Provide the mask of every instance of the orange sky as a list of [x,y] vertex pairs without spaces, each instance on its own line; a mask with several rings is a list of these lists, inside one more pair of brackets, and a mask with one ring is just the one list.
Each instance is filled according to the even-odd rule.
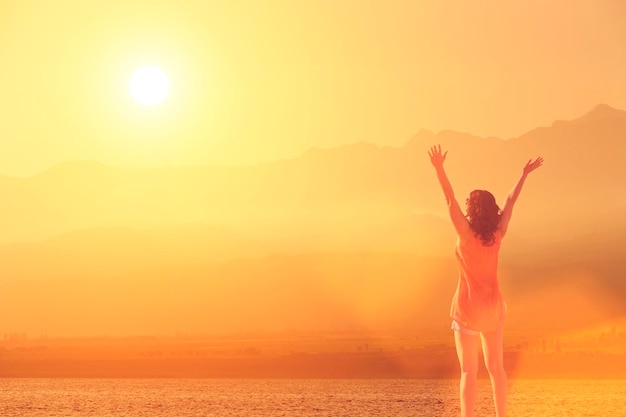
[[[30,1],[3,1],[0,5],[0,174],[23,176],[33,174],[67,160],[87,159],[128,166],[195,164],[241,164],[295,156],[313,146],[326,147],[363,140],[383,145],[401,145],[422,128],[436,131],[447,129],[510,138],[557,119],[574,119],[600,102],[626,109],[626,48],[626,5],[622,1],[478,2],[438,1],[266,1],[262,2],[109,0],[101,1],[64,0],[52,2]],[[158,64],[171,76],[172,94],[160,107],[144,108],[132,101],[126,85],[133,70],[143,64]]]
[[[544,156],[547,165],[526,184],[501,265],[503,287],[512,306],[508,320],[513,328],[592,326],[624,314],[622,281],[614,271],[625,224],[623,152],[626,114],[598,103],[626,110],[626,24],[626,2],[490,2],[321,0],[265,1],[0,1],[0,266],[0,294],[10,294],[0,306],[0,332],[61,335],[208,333],[238,329],[258,330],[351,328],[431,325],[448,332],[448,310],[457,275],[453,255],[453,230],[426,149],[437,138],[449,152],[449,174],[459,197],[478,187],[492,190],[502,202],[528,157]],[[295,157],[315,146],[327,148],[362,141],[394,146],[404,145],[423,128],[436,132],[445,129],[511,138],[559,119],[571,120],[505,144],[462,135],[423,133],[406,147],[391,150],[363,144],[307,153],[294,161],[246,167],[134,170],[120,167],[246,164]],[[160,67],[170,76],[171,94],[160,106],[144,107],[132,99],[127,83],[136,69],[148,64]],[[68,163],[26,181],[1,176],[31,176],[64,162],[90,159],[103,163]],[[597,146],[599,134],[611,153]]]

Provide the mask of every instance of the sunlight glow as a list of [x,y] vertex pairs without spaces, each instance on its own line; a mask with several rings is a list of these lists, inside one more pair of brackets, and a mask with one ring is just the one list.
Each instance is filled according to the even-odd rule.
[[135,71],[129,82],[129,86],[131,94],[136,101],[141,104],[147,106],[155,106],[159,104],[169,95],[170,89],[170,84],[168,76],[161,68],[154,66],[144,66]]

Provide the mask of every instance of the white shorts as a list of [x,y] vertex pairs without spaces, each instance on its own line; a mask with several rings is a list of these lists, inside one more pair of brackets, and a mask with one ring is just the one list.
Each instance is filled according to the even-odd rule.
[[478,335],[481,333],[478,331],[466,328],[462,326],[455,320],[453,320],[451,325],[451,329],[458,332],[462,334],[473,335]]

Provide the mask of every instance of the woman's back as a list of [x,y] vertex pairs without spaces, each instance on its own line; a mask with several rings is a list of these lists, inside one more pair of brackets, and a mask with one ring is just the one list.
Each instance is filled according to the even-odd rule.
[[498,230],[494,235],[494,241],[486,246],[479,237],[475,235],[459,237],[456,248],[456,256],[459,272],[459,281],[452,305],[451,313],[452,317],[465,327],[476,330],[489,331],[497,329],[504,319],[504,306],[498,280],[498,257],[502,239],[502,233]]

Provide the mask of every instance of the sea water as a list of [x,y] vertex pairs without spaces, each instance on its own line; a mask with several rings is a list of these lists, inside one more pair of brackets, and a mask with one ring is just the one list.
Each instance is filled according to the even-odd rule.
[[[151,416],[193,417],[206,416],[256,416],[273,417],[284,416],[305,417],[312,416],[347,417],[389,416],[400,417],[456,417],[460,415],[458,385],[457,380],[368,380],[242,379],[0,379],[0,417],[28,417],[123,416],[128,417]],[[626,417],[626,380],[509,380],[508,417],[568,417],[597,416]],[[489,380],[480,380],[476,416],[495,416]]]

